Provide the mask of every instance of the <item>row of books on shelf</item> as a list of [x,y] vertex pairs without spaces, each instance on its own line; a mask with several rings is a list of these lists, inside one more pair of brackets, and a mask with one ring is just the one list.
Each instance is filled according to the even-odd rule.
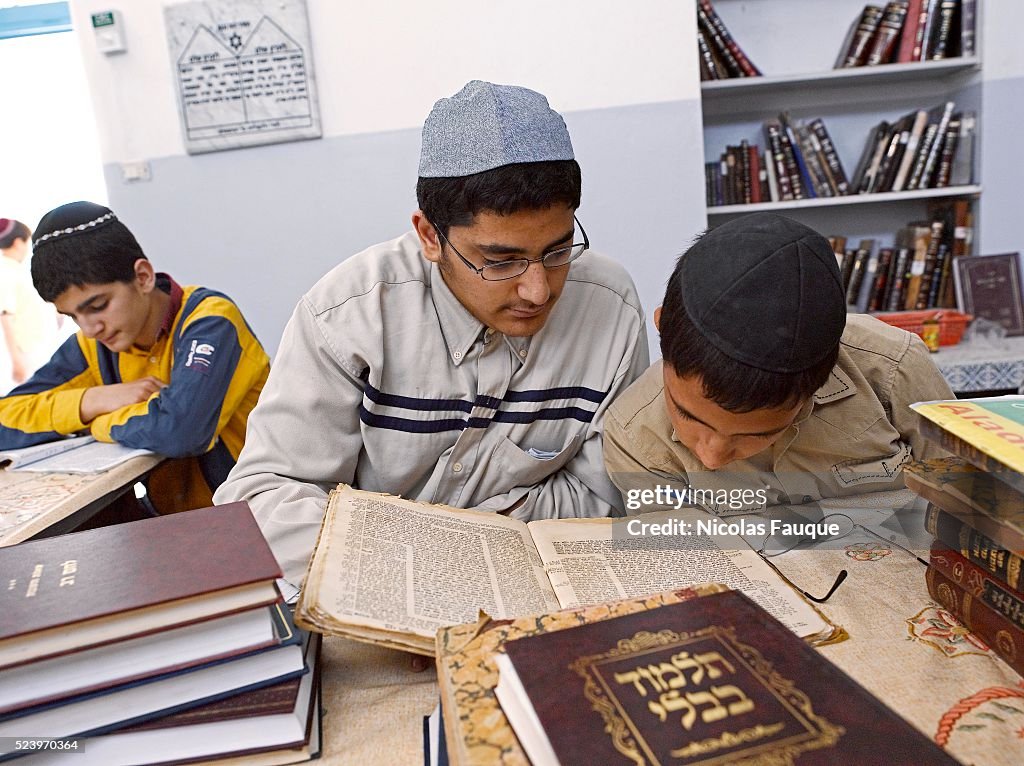
[[[0,761],[11,759],[30,766],[65,762],[68,751],[78,751],[72,761],[81,766],[165,764],[242,758],[250,766],[304,762],[320,754],[319,635],[297,630],[275,584],[281,572],[246,504],[238,503],[84,531],[0,549],[0,567],[9,583],[0,599],[4,616],[0,630]],[[54,741],[55,747],[33,753],[16,745],[28,736]]]
[[[973,214],[969,199],[932,200],[928,205],[929,219],[910,223],[896,232],[893,245],[877,244],[874,238],[862,238],[855,247],[848,247],[845,236],[828,236],[837,258],[849,308],[857,313],[916,312],[913,316],[923,317],[927,310],[955,309],[960,311],[934,312],[937,319],[943,312],[951,321],[958,316],[964,324],[975,318],[985,319],[1003,328],[1007,336],[1024,336],[1024,286],[1020,252],[970,255],[973,226]],[[886,313],[886,321],[910,318]],[[898,326],[920,332],[901,321],[890,321]],[[942,346],[957,343],[958,337],[941,341]]]
[[956,266],[969,251],[973,219],[970,202],[965,199],[934,201],[929,205],[929,220],[910,223],[896,232],[893,245],[877,245],[873,238],[861,239],[857,247],[847,247],[846,236],[829,236],[838,261],[848,304],[854,310],[861,313],[870,312],[951,308],[957,305],[954,287]]
[[975,55],[975,22],[976,0],[891,0],[883,7],[871,4],[866,5],[852,26],[836,63],[836,69],[892,63],[939,60],[956,57]]
[[981,399],[914,404],[922,420],[922,432],[955,456],[911,464],[906,470],[906,485],[928,501],[925,524],[933,539],[926,576],[929,594],[1017,672],[1024,675],[1024,449],[1024,396],[1010,396]]
[[[891,0],[883,6],[867,4],[852,25],[839,53],[835,68],[845,68],[922,61],[931,61],[975,55],[976,0]],[[698,0],[697,43],[701,81],[708,81],[763,75],[730,33],[726,25],[709,0]]]
[[928,110],[916,110],[891,122],[883,121],[872,129],[853,175],[848,176],[828,129],[819,117],[806,122],[793,119],[785,112],[763,124],[766,150],[744,139],[738,145],[728,146],[718,161],[705,163],[706,200],[709,206],[748,204],[957,186],[970,184],[973,178],[975,115],[969,112],[954,112],[954,102],[946,102]]

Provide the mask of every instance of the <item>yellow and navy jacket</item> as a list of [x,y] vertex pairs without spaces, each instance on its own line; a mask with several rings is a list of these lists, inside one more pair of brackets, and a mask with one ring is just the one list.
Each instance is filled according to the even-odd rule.
[[[64,343],[45,366],[0,401],[0,449],[28,446],[88,430],[98,441],[117,442],[132,448],[142,448],[173,458],[203,455],[200,463],[207,482],[215,489],[233,466],[243,446],[248,415],[254,407],[269,373],[269,358],[234,302],[222,293],[196,286],[180,287],[165,274],[158,274],[157,286],[173,296],[164,331],[151,349],[114,353],[80,331]],[[81,421],[80,402],[89,387],[132,381],[151,375],[169,384],[147,400],[97,417],[88,424]]]

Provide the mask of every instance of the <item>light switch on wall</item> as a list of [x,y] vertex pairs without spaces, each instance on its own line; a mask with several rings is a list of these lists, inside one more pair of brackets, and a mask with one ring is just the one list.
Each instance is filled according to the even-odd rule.
[[147,181],[151,180],[151,172],[150,165],[147,161],[121,162],[121,173],[123,182],[130,182]]
[[100,12],[91,14],[91,22],[98,52],[109,54],[122,52],[126,50],[122,17],[119,11],[111,10],[112,11]]

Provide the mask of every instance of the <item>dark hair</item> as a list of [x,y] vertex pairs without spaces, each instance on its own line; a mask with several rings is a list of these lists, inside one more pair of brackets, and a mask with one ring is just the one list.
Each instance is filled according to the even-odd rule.
[[87,284],[98,285],[116,282],[131,282],[135,277],[134,265],[138,259],[146,257],[134,236],[124,224],[115,220],[90,231],[60,236],[35,244],[31,267],[34,286],[43,299],[51,302],[71,286],[81,287]]
[[545,209],[560,202],[573,209],[579,208],[581,194],[581,170],[576,160],[554,160],[548,161],[510,164],[464,177],[419,178],[416,189],[418,205],[428,219],[447,237],[450,226],[469,226],[477,214],[486,211],[507,215],[524,209],[535,210]]
[[765,371],[735,360],[725,355],[704,337],[690,319],[683,305],[680,266],[684,254],[679,260],[669,281],[659,319],[660,344],[663,360],[678,377],[699,377],[703,385],[703,394],[724,409],[734,413],[745,413],[761,409],[773,409],[794,406],[808,398],[827,381],[838,358],[839,340],[824,359],[806,370],[792,374]]
[[15,219],[13,229],[5,236],[0,239],[0,249],[7,249],[13,246],[14,242],[19,239],[29,240],[31,236],[31,232],[27,225]]

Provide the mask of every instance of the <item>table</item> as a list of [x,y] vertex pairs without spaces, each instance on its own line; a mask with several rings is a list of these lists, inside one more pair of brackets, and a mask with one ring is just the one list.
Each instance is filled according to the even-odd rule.
[[105,472],[94,474],[40,473],[20,471],[0,470],[0,546],[12,545],[35,536],[50,536],[71,531],[129,489],[164,459],[160,456],[148,455],[133,458]]
[[[913,556],[874,537],[857,532],[822,549],[796,549],[771,559],[799,587],[821,596],[842,568],[850,573],[846,581],[821,609],[833,623],[845,627],[851,638],[820,649],[821,653],[959,760],[981,766],[1019,766],[1024,760],[1024,687],[1020,677],[959,626],[926,594],[924,565]],[[323,650],[324,749],[320,763],[324,766],[367,764],[405,766],[422,763],[422,717],[430,713],[438,701],[436,672],[412,673],[407,654],[336,638],[325,638]],[[909,546],[925,558],[930,539],[923,529],[923,508],[905,508],[914,496],[905,490],[821,502],[824,512],[842,511],[884,536],[907,542],[900,527],[909,534]],[[886,754],[879,751],[878,763],[886,763]]]
[[943,347],[931,357],[955,393],[974,393],[997,390],[1018,390],[1024,383],[1024,336],[1003,338],[990,344],[976,340],[948,347]]

